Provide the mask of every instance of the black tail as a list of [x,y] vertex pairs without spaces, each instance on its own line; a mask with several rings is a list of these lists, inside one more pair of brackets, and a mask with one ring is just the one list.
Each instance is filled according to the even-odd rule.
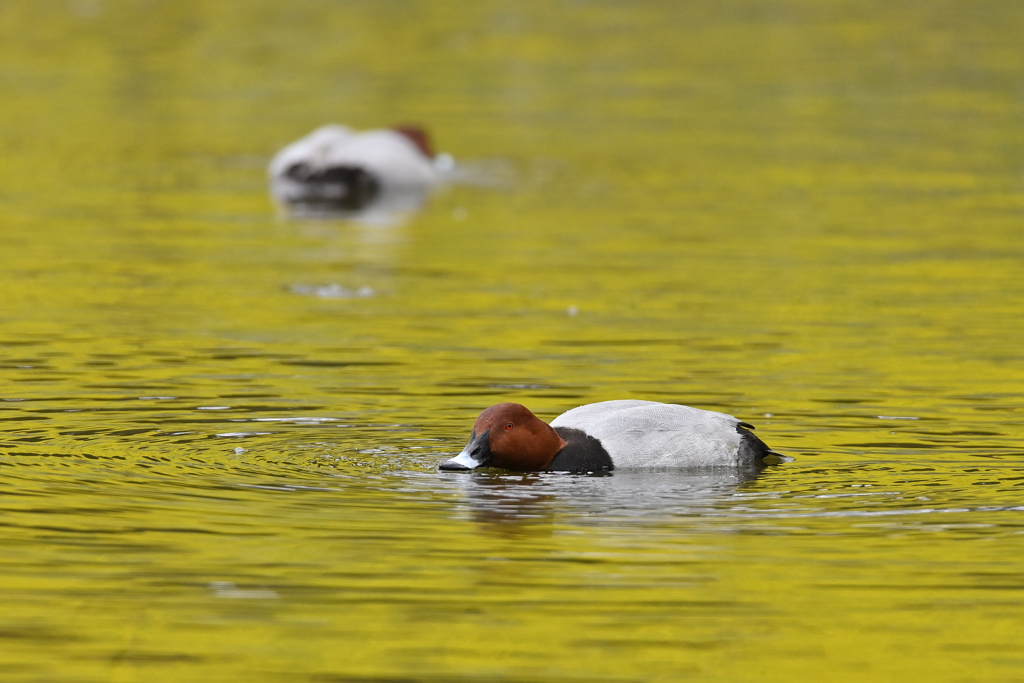
[[295,198],[296,203],[328,209],[354,211],[364,208],[374,200],[380,192],[380,184],[377,178],[362,168],[351,166],[335,166],[317,170],[304,163],[297,163],[288,168],[285,175],[289,178],[302,184],[303,190],[300,196]]
[[793,458],[773,451],[759,438],[751,431],[755,428],[747,423],[741,422],[736,425],[737,432],[742,436],[739,448],[739,458],[741,463],[778,464],[784,462],[791,462]]

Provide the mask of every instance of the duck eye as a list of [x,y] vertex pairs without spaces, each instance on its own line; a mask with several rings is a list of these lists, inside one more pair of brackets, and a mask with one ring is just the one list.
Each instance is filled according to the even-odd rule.
[[505,427],[506,430],[511,430],[514,426],[515,425],[511,422],[509,422]]

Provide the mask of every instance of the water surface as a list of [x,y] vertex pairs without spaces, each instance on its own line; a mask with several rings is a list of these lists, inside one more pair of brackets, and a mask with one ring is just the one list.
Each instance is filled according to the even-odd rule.
[[[354,681],[999,680],[1024,680],[1024,497],[1021,227],[1024,216],[1024,9],[1007,1],[627,3],[137,1],[0,2],[0,670],[8,681]],[[437,464],[460,449],[479,410],[501,400],[524,402],[545,420],[580,404],[620,397],[678,402],[737,415],[794,462],[759,472],[617,472],[607,476],[436,472]],[[328,121],[365,128],[412,120],[430,126],[437,148],[501,173],[502,183],[451,186],[400,226],[280,219],[266,195],[264,168],[275,149]]]

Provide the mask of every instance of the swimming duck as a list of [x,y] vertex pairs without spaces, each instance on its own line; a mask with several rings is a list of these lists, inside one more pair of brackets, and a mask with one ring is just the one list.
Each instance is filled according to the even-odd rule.
[[407,126],[358,132],[341,125],[327,125],[286,146],[275,155],[268,168],[271,193],[278,202],[288,208],[315,212],[356,211],[363,209],[385,193],[403,193],[424,196],[440,181],[442,174],[454,163],[448,154],[433,155],[426,132],[419,127]]
[[476,420],[469,443],[457,456],[442,463],[439,469],[447,471],[463,471],[486,467],[523,471],[604,471],[620,468],[669,468],[752,465],[785,461],[791,459],[774,452],[752,432],[752,426],[729,415],[680,405],[638,400],[615,400],[585,405],[565,412],[547,425],[524,406],[516,403],[500,403],[484,410]]

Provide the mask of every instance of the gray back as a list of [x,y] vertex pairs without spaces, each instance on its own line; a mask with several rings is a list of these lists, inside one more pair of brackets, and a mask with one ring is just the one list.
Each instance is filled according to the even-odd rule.
[[616,400],[586,405],[567,411],[551,422],[551,427],[566,427],[579,429],[600,440],[611,457],[616,468],[686,467],[738,465],[738,452],[741,436],[736,429],[739,420],[726,414],[679,405],[637,400]]

